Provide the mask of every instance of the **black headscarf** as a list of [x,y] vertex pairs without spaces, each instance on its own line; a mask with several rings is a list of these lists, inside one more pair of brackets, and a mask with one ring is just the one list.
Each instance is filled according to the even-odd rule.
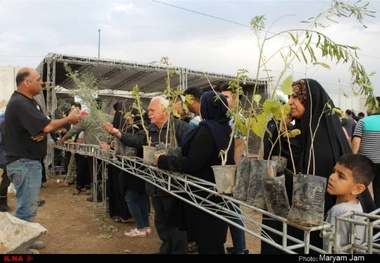
[[200,113],[202,120],[197,128],[194,128],[184,139],[181,144],[181,147],[185,146],[193,137],[197,132],[200,127],[205,126],[209,129],[212,135],[216,145],[218,151],[225,150],[228,146],[232,130],[229,124],[230,119],[227,115],[228,108],[227,107],[228,103],[226,98],[223,94],[212,91],[206,91],[201,97],[200,109]]
[[[333,101],[321,85],[316,80],[310,79],[302,79],[293,83],[293,86],[297,86],[303,90],[302,94],[306,94],[306,101],[301,99],[301,103],[305,106],[305,112],[302,119],[295,119],[301,128],[301,134],[303,149],[300,159],[298,171],[307,174],[312,174],[322,176],[328,178],[331,174],[337,160],[341,155],[352,152],[349,144],[342,128],[338,114],[331,114],[330,108],[335,108]],[[312,164],[315,158],[315,166]],[[309,149],[315,149],[312,151]]]
[[127,128],[128,124],[126,123],[127,121],[125,117],[125,114],[129,111],[129,107],[130,107],[126,101],[119,101],[112,105],[115,111],[115,113],[113,121],[113,127],[125,132]]

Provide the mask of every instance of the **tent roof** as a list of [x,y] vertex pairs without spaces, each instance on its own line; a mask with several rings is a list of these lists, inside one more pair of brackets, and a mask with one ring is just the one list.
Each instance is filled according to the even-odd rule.
[[[167,70],[166,66],[161,66],[128,62],[118,60],[102,59],[49,53],[40,64],[37,69],[40,73],[46,85],[59,86],[69,90],[74,88],[74,83],[67,75],[64,66],[65,62],[71,69],[82,73],[87,72],[102,80],[99,90],[118,91],[131,91],[133,87],[137,84],[140,91],[145,94],[160,93],[164,92],[166,86]],[[172,80],[170,84],[172,88],[180,87],[183,89],[194,86],[198,86],[206,90],[210,89],[210,84],[215,85],[223,81],[235,79],[235,76],[233,76],[196,71],[184,68],[177,68],[175,74],[169,78]],[[253,85],[254,80],[247,80],[246,85]],[[264,80],[259,83],[265,86],[268,80]]]

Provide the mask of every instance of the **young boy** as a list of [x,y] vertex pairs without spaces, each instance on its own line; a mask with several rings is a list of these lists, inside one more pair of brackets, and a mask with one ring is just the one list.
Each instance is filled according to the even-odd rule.
[[[329,178],[327,192],[331,195],[335,195],[337,199],[335,205],[327,212],[326,221],[335,227],[335,218],[344,214],[350,211],[363,212],[362,205],[356,197],[365,190],[372,181],[375,175],[375,165],[369,158],[363,155],[350,153],[342,156],[338,159],[333,172]],[[350,229],[350,223],[346,222],[341,222],[340,229],[340,247],[350,243],[349,237]],[[359,244],[363,243],[365,239],[365,226],[356,226],[356,243]],[[326,251],[328,244],[328,238],[324,238],[324,248]]]

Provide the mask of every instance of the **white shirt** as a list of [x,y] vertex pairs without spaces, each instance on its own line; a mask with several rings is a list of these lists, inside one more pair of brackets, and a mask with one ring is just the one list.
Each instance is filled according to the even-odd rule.
[[[330,223],[333,227],[333,233],[335,233],[336,217],[342,215],[351,211],[359,212],[363,212],[362,206],[358,200],[358,204],[353,204],[345,202],[334,205],[328,212],[326,216],[326,222]],[[349,237],[351,227],[349,222],[340,221],[340,247],[351,243]],[[365,227],[363,226],[355,225],[356,231],[356,244],[362,244],[365,240]],[[327,250],[328,244],[328,239],[324,237],[324,250]],[[359,216],[355,216],[355,220],[359,218]]]

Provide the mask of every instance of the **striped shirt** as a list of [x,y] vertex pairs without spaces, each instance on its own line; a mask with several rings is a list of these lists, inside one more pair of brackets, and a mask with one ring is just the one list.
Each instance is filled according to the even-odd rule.
[[380,147],[380,114],[374,114],[367,117],[360,119],[357,124],[353,136],[356,137],[360,137],[361,141],[358,153],[366,156],[371,159],[375,163],[380,163],[380,153],[379,155]]

